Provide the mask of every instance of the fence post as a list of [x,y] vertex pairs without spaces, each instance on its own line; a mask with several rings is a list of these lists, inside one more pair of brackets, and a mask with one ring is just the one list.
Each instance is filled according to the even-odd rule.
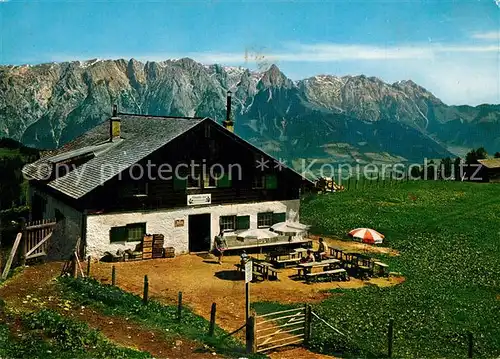
[[305,313],[304,334],[304,342],[306,346],[309,345],[311,339],[312,331],[312,312],[311,305],[306,305],[305,308]]
[[468,334],[468,358],[472,358],[473,356],[473,335],[470,331]]
[[87,267],[86,276],[88,277],[90,276],[91,262],[91,256],[88,256],[87,261]]
[[256,321],[255,316],[253,313],[248,319],[246,327],[246,351],[248,354],[255,353],[257,350],[256,337]]
[[394,321],[393,318],[391,318],[389,319],[388,332],[388,357],[390,358],[392,357],[393,347],[393,325]]
[[178,321],[181,322],[182,310],[182,292],[179,292],[178,295],[178,300],[177,317]]
[[144,277],[144,281],[143,298],[143,304],[147,304],[148,300],[148,294],[149,286],[148,277],[146,274]]
[[73,253],[71,259],[71,265],[72,277],[74,278],[78,278],[78,266],[75,253]]
[[214,336],[215,328],[216,309],[216,303],[212,303],[211,309],[210,322],[209,332],[209,336]]
[[349,177],[348,181],[347,190],[351,190],[350,189],[351,178]]
[[21,225],[20,230],[22,234],[21,241],[19,245],[19,254],[20,264],[21,266],[25,266],[26,262],[27,244],[28,242],[27,233],[26,226],[27,228],[26,220],[23,216],[20,221]]
[[111,278],[112,284],[114,287],[116,284],[116,269],[114,264],[112,267],[112,274]]

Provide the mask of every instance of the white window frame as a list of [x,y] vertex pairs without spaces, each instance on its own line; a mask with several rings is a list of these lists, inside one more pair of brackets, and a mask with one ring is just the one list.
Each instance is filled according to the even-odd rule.
[[[272,225],[273,220],[273,216],[274,212],[268,211],[264,212],[259,212],[257,215],[257,228],[270,228]],[[269,225],[265,224],[259,224],[259,215],[270,215],[269,221]]]
[[[221,215],[219,218],[219,224],[220,228],[222,226],[223,228],[223,232],[232,232],[236,230],[237,220],[237,216],[235,215]],[[224,218],[227,218],[230,217],[232,218],[232,228],[224,228],[225,226],[222,222],[223,217]]]

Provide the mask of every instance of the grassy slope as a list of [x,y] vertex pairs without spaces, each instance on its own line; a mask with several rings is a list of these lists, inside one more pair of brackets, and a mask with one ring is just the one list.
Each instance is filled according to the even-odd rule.
[[389,317],[395,318],[395,334],[394,353],[395,357],[454,357],[467,355],[466,332],[473,331],[475,339],[475,356],[491,357],[500,355],[500,301],[496,296],[500,294],[500,199],[500,185],[430,182],[413,182],[387,188],[371,189],[311,197],[302,205],[302,220],[313,225],[313,232],[340,236],[355,227],[372,227],[387,235],[387,245],[401,251],[401,256],[383,259],[390,264],[391,270],[402,272],[408,280],[400,286],[382,289],[369,287],[353,291],[346,290],[313,309],[322,316],[351,335],[353,341],[346,341],[317,324],[313,346],[321,351],[368,356],[381,356],[386,350],[386,330]]
[[233,337],[227,337],[227,333],[216,325],[213,338],[208,335],[209,325],[208,321],[192,312],[187,308],[183,308],[181,323],[177,319],[177,306],[164,305],[152,300],[145,306],[141,298],[111,285],[104,285],[93,279],[78,280],[68,277],[60,277],[59,281],[67,297],[81,305],[90,306],[107,315],[126,317],[149,328],[158,329],[174,335],[179,335],[208,345],[223,355],[230,357],[264,358],[266,356],[256,355],[246,356],[244,345]]
[[[11,315],[5,318],[0,315],[0,357],[5,358],[90,358],[150,358],[150,354],[120,347],[110,342],[99,332],[90,328],[84,323],[63,317],[54,311],[43,309],[43,310],[15,317]],[[8,320],[12,325],[12,322],[19,322],[18,329],[12,332],[3,320]]]

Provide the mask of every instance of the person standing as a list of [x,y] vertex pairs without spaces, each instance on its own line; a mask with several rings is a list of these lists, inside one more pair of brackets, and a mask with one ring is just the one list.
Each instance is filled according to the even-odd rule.
[[222,265],[222,259],[224,250],[228,247],[225,240],[223,236],[223,227],[220,227],[219,235],[215,236],[214,243],[214,248],[213,253],[218,259],[218,263]]

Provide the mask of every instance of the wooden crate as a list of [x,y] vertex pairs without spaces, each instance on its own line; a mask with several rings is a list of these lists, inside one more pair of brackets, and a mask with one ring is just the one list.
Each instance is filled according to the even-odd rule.
[[163,258],[164,254],[163,248],[159,248],[161,249],[153,249],[152,256],[154,258]]
[[145,247],[147,248],[143,248],[143,253],[152,253],[152,247]]
[[145,259],[152,259],[152,253],[144,253],[143,251],[143,254],[142,258]]
[[167,247],[166,249],[165,247],[165,258],[174,258],[175,256],[175,248],[171,247]]

